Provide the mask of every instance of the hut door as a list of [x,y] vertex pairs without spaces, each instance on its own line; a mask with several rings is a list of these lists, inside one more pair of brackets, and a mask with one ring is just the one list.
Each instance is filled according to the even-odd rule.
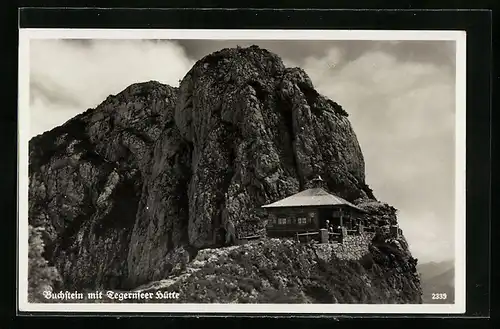
[[[335,229],[336,229],[340,226],[346,225],[345,224],[341,219],[341,218],[343,215],[340,210],[341,209],[334,209],[331,213],[331,217],[330,221]],[[344,221],[345,223],[345,218]]]
[[331,217],[331,210],[325,209],[321,209],[318,211],[319,223],[319,228],[327,228],[326,225],[326,221],[329,220],[331,225],[332,218]]

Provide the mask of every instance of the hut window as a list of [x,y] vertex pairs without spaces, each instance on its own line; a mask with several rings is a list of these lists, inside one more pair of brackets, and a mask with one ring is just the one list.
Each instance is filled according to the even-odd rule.
[[287,218],[286,220],[286,224],[292,224],[293,223],[293,219],[291,218]]
[[303,225],[308,223],[309,222],[311,221],[307,218],[305,217],[301,217],[299,218],[298,219],[298,224]]
[[286,218],[278,218],[278,224],[282,225],[285,224],[286,224],[287,220]]

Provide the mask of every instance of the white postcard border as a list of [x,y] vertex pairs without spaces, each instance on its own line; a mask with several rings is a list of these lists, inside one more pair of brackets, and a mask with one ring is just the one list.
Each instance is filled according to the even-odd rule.
[[[342,30],[185,30],[171,29],[165,30],[149,29],[19,29],[19,52],[18,167],[18,235],[19,239],[18,258],[18,299],[19,311],[36,312],[77,312],[188,313],[287,313],[342,314],[365,313],[408,314],[456,314],[465,312],[465,178],[466,66],[466,31]],[[61,304],[38,304],[28,303],[28,195],[29,179],[28,175],[29,109],[29,39],[209,39],[232,40],[402,40],[456,40],[456,125],[455,214],[455,304],[286,304],[203,304],[161,303],[139,304],[135,303]]]

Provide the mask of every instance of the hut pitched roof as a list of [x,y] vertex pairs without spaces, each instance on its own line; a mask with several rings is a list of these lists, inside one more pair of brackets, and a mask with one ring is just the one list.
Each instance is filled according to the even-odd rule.
[[328,192],[321,188],[311,188],[270,204],[262,206],[262,208],[274,208],[295,207],[318,206],[324,206],[345,205],[354,208],[358,210],[363,211],[363,210],[351,203],[346,200],[332,194]]

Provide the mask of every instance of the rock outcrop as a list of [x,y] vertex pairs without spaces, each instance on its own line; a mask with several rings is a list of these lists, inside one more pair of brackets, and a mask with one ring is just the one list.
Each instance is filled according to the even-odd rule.
[[65,280],[65,285],[78,287],[95,285],[113,287],[121,286],[124,278],[128,277],[127,259],[131,235],[134,229],[145,179],[150,173],[150,165],[155,143],[171,120],[177,93],[175,89],[155,82],[132,85],[116,96],[111,96],[95,109],[90,109],[61,126],[34,138],[30,142],[29,171],[30,177],[29,200],[29,220],[31,225],[45,227],[46,258],[56,265]]
[[[378,251],[365,249],[360,259],[340,257],[335,244],[304,244],[289,240],[270,239],[265,241],[253,242],[244,245],[222,248],[201,250],[185,269],[175,269],[168,278],[136,288],[133,292],[149,293],[154,297],[140,302],[163,303],[167,302],[182,303],[359,303],[367,304],[380,303],[417,303],[420,298],[420,282],[413,271],[404,268],[412,263],[409,259],[397,257],[397,251],[386,253],[382,258]],[[157,298],[169,293],[177,293],[179,298],[173,299]],[[400,251],[407,255],[403,240]]]
[[59,269],[66,287],[76,289],[95,288],[129,289],[148,282],[164,279],[181,263],[188,263],[196,258],[199,250],[220,247],[216,232],[230,221],[240,236],[252,234],[263,229],[266,215],[259,207],[303,190],[314,176],[321,175],[330,190],[352,202],[377,203],[372,191],[365,183],[363,156],[346,112],[340,105],[318,93],[306,73],[301,68],[286,68],[279,57],[263,49],[254,46],[247,48],[225,49],[207,56],[196,63],[176,88],[151,81],[132,85],[116,96],[110,96],[95,109],[90,109],[59,127],[30,140],[30,159],[29,220],[31,225],[45,227],[46,258]]

